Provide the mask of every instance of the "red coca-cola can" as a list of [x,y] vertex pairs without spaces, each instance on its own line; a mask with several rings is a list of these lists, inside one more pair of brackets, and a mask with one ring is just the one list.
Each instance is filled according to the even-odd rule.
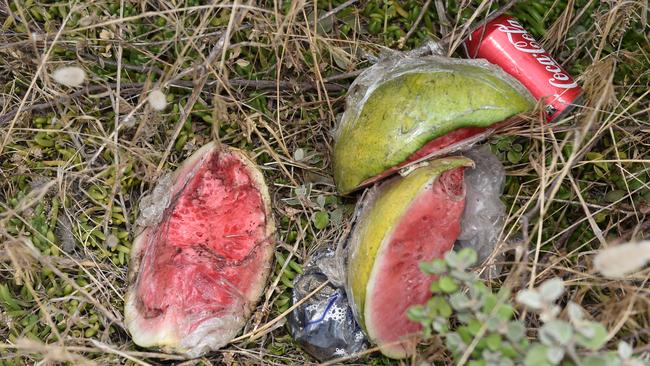
[[582,90],[569,74],[565,71],[523,27],[516,19],[508,15],[501,15],[474,30],[464,42],[466,52],[469,58],[482,58],[501,67],[505,71],[521,82],[531,93],[535,98],[544,100],[547,121],[551,121],[565,115],[579,102]]

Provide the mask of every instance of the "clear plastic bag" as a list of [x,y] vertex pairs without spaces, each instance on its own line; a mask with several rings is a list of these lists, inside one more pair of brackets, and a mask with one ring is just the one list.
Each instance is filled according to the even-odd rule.
[[159,179],[156,185],[151,193],[143,196],[140,200],[139,204],[140,214],[136,222],[139,226],[143,227],[152,226],[160,222],[164,212],[171,203],[171,190],[173,182],[172,175],[173,174],[167,173]]
[[[351,293],[350,287],[343,288],[341,284],[346,284],[345,273],[347,269],[345,262],[350,250],[356,249],[346,247],[348,242],[345,238],[339,242],[337,250],[327,249],[314,255],[306,265],[304,273],[294,281],[293,300],[294,305],[327,280],[335,285],[328,285],[292,312],[289,317],[289,326],[293,337],[311,355],[322,361],[351,354],[363,350],[366,343],[364,335],[355,319],[359,319],[359,314],[353,314],[353,299],[345,297]],[[454,246],[454,250],[464,247],[473,247],[478,253],[481,260],[487,259],[493,252],[502,229],[505,217],[505,207],[500,199],[504,187],[505,171],[499,160],[490,150],[488,144],[468,150],[464,155],[473,160],[475,166],[465,168],[463,183],[465,204],[460,221],[460,232]],[[365,192],[358,205],[353,223],[366,207],[377,199],[378,189],[370,189]],[[490,266],[490,274],[497,267]]]
[[270,204],[270,198],[260,170],[242,151],[213,143],[209,143],[190,156],[173,174],[165,175],[149,196],[140,200],[141,215],[138,221],[143,231],[134,239],[129,266],[129,288],[125,298],[125,323],[134,342],[143,347],[154,347],[191,357],[197,357],[228,344],[245,325],[263,291],[271,266],[275,241],[275,227]]
[[530,94],[520,83],[497,66],[483,60],[454,59],[437,55],[424,56],[407,53],[394,55],[382,60],[363,72],[352,84],[346,102],[346,109],[334,133],[333,167],[336,184],[341,193],[347,193],[370,184],[412,164],[465,149],[489,136],[495,129],[519,114],[532,109],[535,101]]
[[[455,250],[466,247],[470,247],[476,250],[480,264],[488,259],[495,249],[505,221],[506,209],[500,198],[505,186],[505,169],[499,160],[491,151],[489,145],[483,145],[467,151],[464,155],[475,161],[475,167],[465,171],[466,202],[461,223],[461,232],[457,239]],[[492,264],[488,264],[487,275],[497,275],[498,267]]]
[[368,98],[377,87],[404,74],[420,72],[452,71],[458,67],[467,66],[473,66],[489,70],[524,96],[534,101],[529,91],[519,82],[499,67],[483,59],[462,59],[445,57],[439,54],[425,55],[414,53],[396,53],[379,61],[359,75],[350,86],[347,98],[345,111],[334,135],[339,135],[341,129],[348,128],[358,115]]

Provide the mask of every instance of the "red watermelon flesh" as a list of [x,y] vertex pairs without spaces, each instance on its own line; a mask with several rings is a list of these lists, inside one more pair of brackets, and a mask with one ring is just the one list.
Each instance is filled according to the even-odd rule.
[[456,239],[460,232],[460,222],[465,203],[465,194],[463,186],[463,167],[443,173],[430,189],[425,189],[409,208],[394,230],[383,252],[377,257],[379,262],[375,264],[369,289],[365,323],[369,334],[377,343],[382,345],[382,352],[397,358],[413,353],[421,327],[418,323],[410,321],[406,315],[409,307],[419,304],[424,304],[431,296],[429,288],[434,278],[421,272],[418,263],[443,257],[447,251],[451,250]]
[[[366,180],[358,187],[363,187],[379,181],[395,173],[403,168],[419,161],[426,160],[440,151],[444,149],[460,143],[489,130],[489,128],[471,127],[464,127],[453,131],[447,134],[431,140],[411,155],[403,162],[396,166],[391,168],[376,176]],[[494,126],[500,126],[503,124],[500,123]]]
[[[214,148],[199,161],[181,168],[172,191],[176,193],[158,225],[147,229],[143,235],[139,272],[134,291],[136,315],[128,313],[131,309],[127,303],[127,320],[135,342],[143,346],[158,346],[193,356],[221,347],[241,329],[260,293],[268,271],[273,245],[268,229],[272,224],[268,204],[268,194],[260,175],[240,153]],[[182,178],[190,171],[195,171],[189,180]]]

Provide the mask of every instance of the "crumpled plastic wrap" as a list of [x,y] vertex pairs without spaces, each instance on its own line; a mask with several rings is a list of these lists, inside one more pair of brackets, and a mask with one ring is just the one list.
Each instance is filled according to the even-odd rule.
[[[407,73],[433,71],[453,65],[463,65],[470,61],[482,66],[493,68],[496,67],[483,60],[452,59],[436,55],[421,57],[413,57],[409,54],[398,55],[382,60],[360,75],[351,85],[346,101],[346,107],[334,135],[336,140],[343,130],[353,128],[354,122],[361,111],[367,100],[374,90],[382,84]],[[461,143],[444,148],[415,160],[410,163],[416,163],[437,156],[441,156],[466,149],[483,140],[493,132],[492,128],[465,140]],[[409,135],[401,136],[407,141],[411,141],[421,135],[423,126],[411,128]],[[528,92],[522,88],[522,92]]]
[[[322,361],[361,351],[366,343],[365,336],[356,321],[349,303],[351,299],[346,299],[346,290],[340,285],[345,283],[345,263],[342,262],[348,254],[347,241],[342,239],[337,250],[327,250],[315,254],[305,267],[305,272],[294,281],[293,303],[296,303],[328,279],[337,285],[329,285],[296,309],[289,317],[289,325],[294,339],[313,356]],[[455,250],[465,247],[471,247],[476,250],[481,261],[486,260],[492,253],[497,243],[504,224],[506,212],[505,206],[500,199],[505,183],[505,171],[500,161],[490,150],[489,145],[482,145],[471,149],[463,154],[474,162],[474,167],[466,167],[464,174],[465,204],[460,222],[461,229],[455,244]],[[357,208],[356,217],[363,209],[364,202],[372,201],[377,189],[371,189],[366,191]],[[497,266],[491,265],[485,273],[496,274]]]
[[168,173],[161,177],[158,181],[152,192],[142,197],[139,204],[140,214],[136,221],[137,224],[142,227],[152,226],[160,222],[164,212],[171,202],[171,188],[173,184],[172,173]]
[[420,50],[416,52],[394,53],[387,57],[382,59],[359,75],[350,86],[348,95],[346,99],[346,107],[335,134],[339,133],[341,128],[347,128],[349,123],[356,117],[373,91],[382,84],[407,73],[443,71],[453,69],[454,65],[468,65],[481,67],[495,72],[498,77],[514,88],[522,95],[534,100],[529,91],[519,82],[499,67],[483,59],[461,59],[444,57],[438,51],[435,45],[430,45],[432,55],[425,55],[426,50]]
[[[149,193],[142,196],[139,203],[139,215],[135,222],[140,228],[144,228],[154,226],[160,223],[163,219],[165,210],[174,203],[173,200],[178,198],[189,183],[199,171],[205,162],[210,157],[201,152],[215,147],[211,142],[195,152],[191,157],[186,160],[176,173],[169,172],[159,177],[153,190]],[[184,176],[182,182],[174,182],[175,176]]]
[[260,170],[242,151],[210,142],[185,160],[176,171],[161,178],[151,194],[141,200],[139,224],[142,230],[134,239],[129,267],[129,287],[125,299],[125,324],[134,342],[141,347],[154,347],[191,357],[197,357],[226,345],[241,331],[262,294],[271,265],[274,248],[275,227],[267,188]]
[[329,283],[322,289],[295,309],[289,316],[288,322],[291,333],[296,342],[300,344],[303,349],[320,361],[325,361],[333,358],[344,357],[364,350],[367,345],[364,334],[355,320],[344,289],[342,280],[345,275],[340,269],[339,259],[334,250],[326,249],[314,254],[304,268],[304,272],[295,279],[292,297],[292,303],[296,303],[305,297],[329,279]]
[[[475,168],[465,170],[466,201],[461,224],[461,232],[457,240],[456,250],[466,247],[470,247],[476,250],[480,263],[486,260],[493,252],[497,243],[505,221],[506,209],[500,198],[505,186],[505,169],[499,160],[491,151],[489,145],[483,145],[467,151],[464,155],[475,161]],[[491,266],[490,271],[496,268]]]
[[391,55],[364,71],[351,85],[346,101],[346,108],[334,133],[333,165],[335,181],[340,192],[345,194],[372,183],[410,165],[435,157],[466,149],[483,140],[505,121],[519,114],[532,109],[534,100],[526,88],[499,67],[481,59],[456,59],[435,55],[424,56],[412,53]]

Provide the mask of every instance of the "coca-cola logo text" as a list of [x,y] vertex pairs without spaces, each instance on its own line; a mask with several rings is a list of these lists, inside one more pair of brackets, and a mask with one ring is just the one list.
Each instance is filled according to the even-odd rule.
[[577,87],[577,83],[573,81],[551,57],[535,40],[523,27],[519,22],[513,19],[507,19],[508,24],[497,24],[497,29],[506,34],[510,43],[519,51],[530,54],[542,65],[545,66],[545,70],[553,75],[548,80],[550,85],[560,88],[568,89]]

